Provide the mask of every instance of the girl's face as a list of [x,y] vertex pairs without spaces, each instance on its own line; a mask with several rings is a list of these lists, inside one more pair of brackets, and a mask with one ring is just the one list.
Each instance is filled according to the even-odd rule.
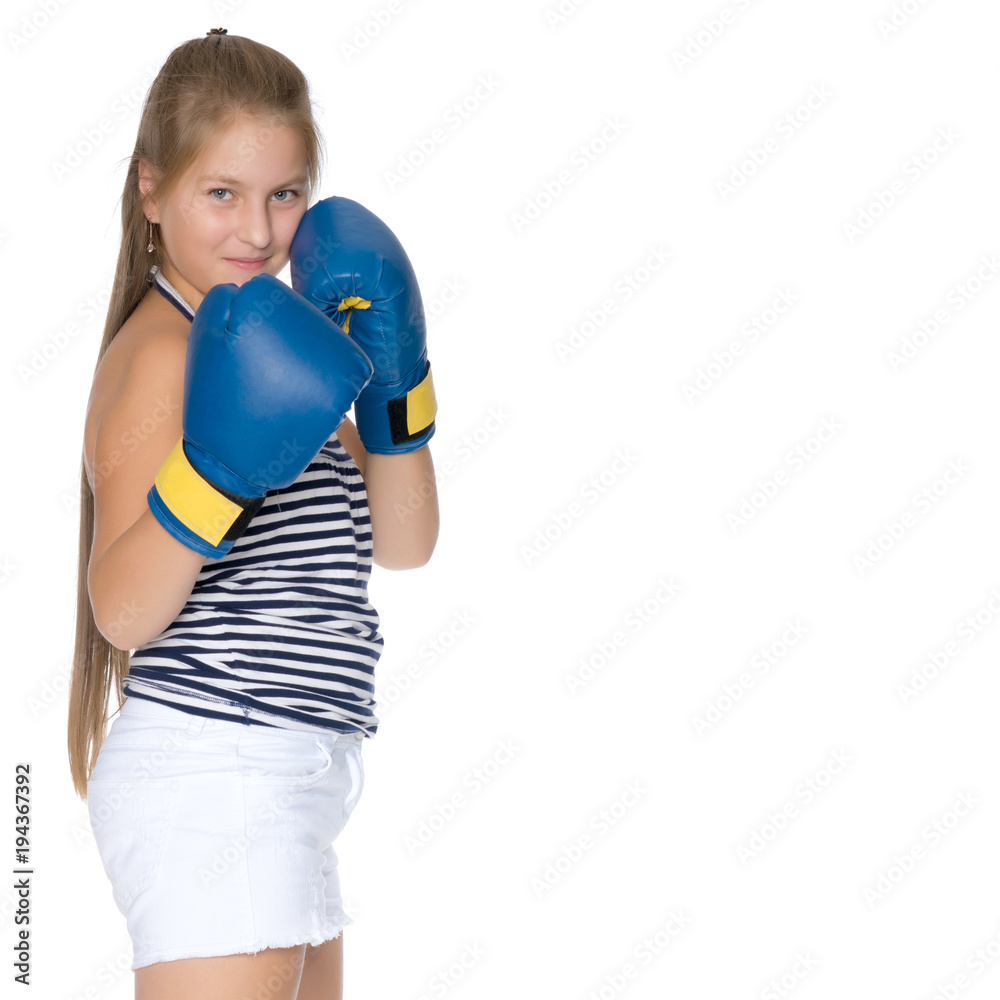
[[[206,147],[166,199],[157,200],[153,191],[145,212],[158,224],[163,273],[195,310],[211,286],[231,281],[239,286],[260,272],[275,275],[287,264],[291,242],[309,202],[307,161],[300,137],[287,126],[269,125],[253,118],[241,118]],[[140,168],[140,187],[144,195],[149,190],[153,177]]]

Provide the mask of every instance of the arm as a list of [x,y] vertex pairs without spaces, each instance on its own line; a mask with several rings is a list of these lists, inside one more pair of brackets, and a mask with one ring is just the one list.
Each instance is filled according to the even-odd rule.
[[426,564],[432,554],[438,536],[439,514],[434,473],[429,447],[425,445],[417,451],[395,455],[370,454],[367,458],[365,480],[368,493],[373,536],[373,560],[380,566],[390,569],[414,568]]
[[136,648],[158,635],[173,621],[189,596],[206,558],[181,543],[165,530],[150,511],[146,496],[160,467],[181,434],[185,341],[167,334],[152,334],[138,345],[118,385],[112,388],[98,410],[92,408],[87,421],[96,423],[93,451],[88,457],[88,469],[104,473],[90,476],[95,500],[94,538],[88,572],[89,591],[97,627],[113,646],[125,650]]
[[[337,325],[267,272],[239,286],[224,282],[213,287],[200,303],[186,337],[170,331],[143,329],[119,354],[119,367],[107,370],[87,425],[95,455],[90,469],[110,471],[95,481],[95,537],[88,577],[96,620],[105,636],[121,649],[133,648],[159,635],[183,607],[206,558],[223,558],[246,529],[270,489],[280,489],[294,482],[335,428],[373,372],[367,357]],[[257,312],[263,300],[272,304],[269,312]],[[301,444],[295,452],[287,448],[288,438]]]
[[417,568],[428,562],[436,544],[439,528],[439,512],[435,477],[429,445],[409,453],[389,455],[367,453],[362,444],[353,423],[347,418],[336,433],[344,447],[356,462],[365,482],[373,534],[373,561],[382,568],[393,569]]
[[401,569],[422,566],[428,561],[438,539],[439,517],[435,476],[428,443],[434,433],[437,407],[426,344],[426,323],[419,287],[410,261],[395,235],[377,216],[350,198],[331,197],[317,203],[303,216],[290,249],[293,287],[345,330],[373,364],[371,380],[361,387],[353,406],[358,428],[346,421],[341,425],[341,438],[358,465],[365,482],[372,527],[373,561],[384,568]]

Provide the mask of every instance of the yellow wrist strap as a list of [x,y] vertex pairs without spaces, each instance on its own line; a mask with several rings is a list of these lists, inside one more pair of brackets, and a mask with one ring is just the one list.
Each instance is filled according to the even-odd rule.
[[177,519],[200,537],[217,546],[244,509],[217,490],[196,471],[186,456],[181,438],[176,444],[156,475],[155,486],[164,504]]

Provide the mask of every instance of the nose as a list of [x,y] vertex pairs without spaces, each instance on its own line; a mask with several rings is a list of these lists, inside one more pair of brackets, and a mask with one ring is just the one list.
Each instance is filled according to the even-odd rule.
[[271,221],[267,205],[249,201],[245,205],[240,218],[240,226],[237,234],[241,241],[246,243],[259,250],[265,249],[271,242],[273,238],[273,233]]

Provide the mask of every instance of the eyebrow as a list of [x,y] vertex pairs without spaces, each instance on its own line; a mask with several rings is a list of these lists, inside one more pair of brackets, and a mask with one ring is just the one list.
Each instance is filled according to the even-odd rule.
[[[199,177],[197,183],[212,182],[218,182],[223,185],[234,187],[242,186],[242,182],[237,178],[222,174],[209,174]],[[307,177],[304,175],[297,175],[275,189],[278,190],[297,184],[303,184],[307,182]]]

